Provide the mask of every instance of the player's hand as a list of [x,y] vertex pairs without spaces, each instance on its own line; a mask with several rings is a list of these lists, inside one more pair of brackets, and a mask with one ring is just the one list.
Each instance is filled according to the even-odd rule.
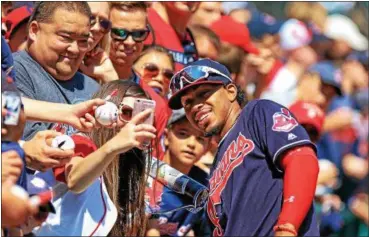
[[71,105],[67,120],[67,123],[80,131],[86,132],[90,132],[93,129],[99,126],[93,114],[93,111],[99,106],[105,104],[105,100],[97,98],[98,99],[94,99],[83,102],[77,104]]
[[156,129],[152,125],[146,124],[142,124],[142,122],[149,117],[152,112],[151,108],[139,113],[131,119],[131,121],[125,124],[121,129],[117,135],[116,135],[108,142],[111,149],[114,153],[123,153],[135,147],[143,150],[147,148],[147,142],[149,142],[156,137]]
[[58,148],[54,148],[50,146],[49,141],[58,136],[63,134],[50,130],[45,131],[41,131],[36,134],[30,141],[25,141],[23,148],[25,152],[26,156],[26,162],[28,167],[32,169],[41,171],[45,171],[51,168],[62,166],[68,163],[74,154],[74,150],[63,150]]
[[80,66],[80,70],[87,75],[95,79],[104,83],[115,80],[116,80],[120,79],[109,57],[103,49],[99,48],[98,49],[94,49],[93,53],[91,53],[86,57],[84,61]]
[[2,167],[1,171],[2,181],[9,180],[14,183],[17,181],[21,173],[23,165],[22,159],[21,158],[16,151],[11,150],[6,152],[2,153],[2,157],[1,161]]
[[282,237],[291,236],[295,236],[295,235],[289,232],[285,231],[276,231],[274,236],[284,236]]

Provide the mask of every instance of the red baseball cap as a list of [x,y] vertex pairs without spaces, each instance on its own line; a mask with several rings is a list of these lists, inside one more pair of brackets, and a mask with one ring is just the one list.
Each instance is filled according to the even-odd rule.
[[33,11],[33,8],[29,6],[23,6],[13,10],[3,19],[7,27],[7,31],[4,38],[9,39],[12,34],[14,29],[20,24],[27,21],[31,15]]
[[294,115],[297,119],[300,124],[308,124],[314,126],[317,130],[320,135],[322,129],[325,117],[325,114],[323,110],[319,108],[320,107],[315,104],[311,103],[302,101],[298,101],[291,105],[289,109]]
[[228,16],[222,16],[219,20],[215,21],[209,28],[217,34],[221,41],[227,42],[233,45],[240,47],[249,53],[255,54],[259,54],[259,49],[255,48],[251,41],[250,35],[247,26],[241,23],[237,22]]

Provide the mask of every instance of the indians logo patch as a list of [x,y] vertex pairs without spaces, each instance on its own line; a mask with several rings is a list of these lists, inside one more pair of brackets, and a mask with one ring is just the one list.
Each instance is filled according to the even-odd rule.
[[282,132],[288,132],[295,128],[297,125],[298,127],[298,123],[295,118],[293,118],[288,110],[284,108],[281,108],[281,112],[277,112],[273,114],[273,125],[272,129],[273,131]]

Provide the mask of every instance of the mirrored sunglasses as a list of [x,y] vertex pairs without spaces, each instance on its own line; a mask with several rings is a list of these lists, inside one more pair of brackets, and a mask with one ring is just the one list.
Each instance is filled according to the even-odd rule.
[[147,37],[149,33],[149,31],[148,29],[142,30],[129,31],[125,29],[116,28],[112,28],[111,30],[111,34],[112,34],[114,40],[118,40],[123,41],[125,40],[131,35],[134,41],[136,42],[140,42],[144,41]]

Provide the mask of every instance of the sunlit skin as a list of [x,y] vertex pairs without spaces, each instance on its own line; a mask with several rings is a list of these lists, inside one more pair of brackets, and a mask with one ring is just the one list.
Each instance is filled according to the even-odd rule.
[[192,127],[188,120],[185,118],[173,124],[172,127],[166,130],[165,135],[164,145],[166,146],[167,150],[164,156],[164,161],[168,162],[171,166],[177,169],[183,173],[188,174],[192,167],[205,153],[209,147],[209,143],[210,139],[203,136],[203,133]]
[[189,88],[181,98],[181,102],[186,112],[186,116],[192,125],[197,129],[205,133],[206,136],[216,135],[219,139],[223,137],[232,126],[236,120],[241,110],[241,108],[236,100],[237,94],[237,87],[233,84],[229,84],[225,86],[210,84],[203,84],[196,87]]
[[[116,69],[120,66],[122,66],[125,68],[131,68],[134,62],[138,57],[142,51],[144,45],[143,42],[135,42],[131,35],[124,41],[117,41],[113,38],[111,41],[110,53],[110,57]],[[113,8],[110,13],[110,19],[112,23],[112,28],[124,29],[129,31],[142,30],[146,30],[147,21],[146,12],[141,10],[124,11]]]
[[[151,87],[160,91],[160,95],[162,96],[166,96],[168,94],[170,78],[166,78],[163,74],[163,70],[169,70],[173,71],[174,69],[174,65],[172,65],[171,61],[168,55],[164,54],[165,53],[155,52],[153,51],[143,56],[134,64],[134,68],[141,76],[142,80],[146,83]],[[159,71],[158,75],[149,78],[145,76],[144,69],[145,65],[149,63],[151,63],[156,65],[159,69]]]
[[34,21],[30,23],[29,32],[29,38],[27,47],[32,57],[50,74],[55,78],[59,80],[70,80],[77,71],[88,48],[88,40],[90,29],[90,21],[89,17],[78,12],[73,12],[60,8],[55,11],[52,20],[48,23],[43,23]]
[[[92,15],[101,19],[109,20],[109,3],[107,2],[88,2],[88,4],[91,10]],[[98,21],[97,21],[95,25],[91,25],[90,32],[90,36],[88,40],[89,46],[89,50],[91,50],[96,47],[96,46],[102,39],[104,35],[104,31],[100,25]]]

